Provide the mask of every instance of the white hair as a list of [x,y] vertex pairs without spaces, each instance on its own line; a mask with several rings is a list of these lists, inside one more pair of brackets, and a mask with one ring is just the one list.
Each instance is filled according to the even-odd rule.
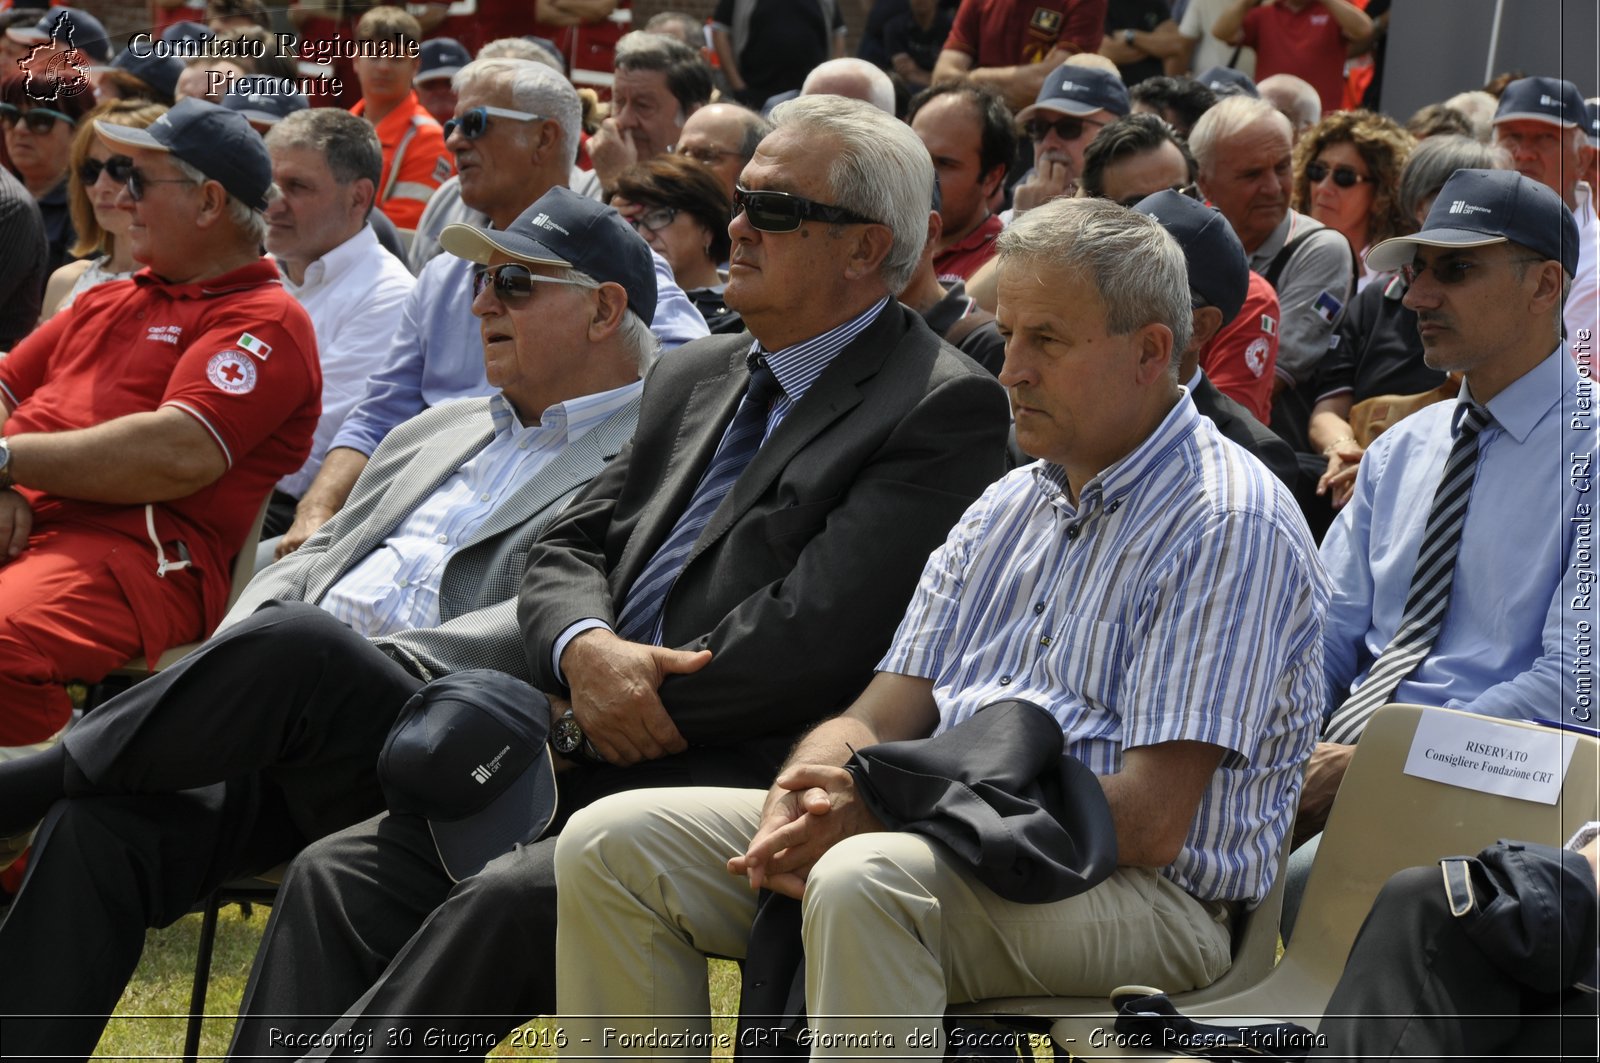
[[1444,106],[1464,115],[1473,129],[1476,137],[1481,140],[1487,140],[1492,127],[1494,115],[1498,105],[1497,99],[1489,93],[1482,90],[1472,90],[1457,94],[1444,101]]
[[1293,131],[1287,118],[1266,100],[1236,94],[1220,100],[1202,116],[1191,131],[1189,145],[1202,173],[1212,172],[1222,144],[1247,128],[1264,121],[1276,124],[1292,139]]
[[509,88],[515,108],[556,120],[562,134],[561,157],[569,161],[575,157],[579,142],[582,105],[575,89],[561,74],[537,62],[511,58],[490,58],[475,60],[457,71],[451,82],[458,94],[474,87],[489,85],[499,88]]
[[[848,57],[829,60],[813,68],[802,83],[801,95],[832,94],[863,100],[892,116],[896,114],[894,85],[886,73],[875,65],[859,58]],[[841,93],[840,88],[852,90]]]
[[1321,102],[1319,93],[1312,85],[1295,75],[1283,73],[1270,76],[1259,83],[1257,87],[1262,96],[1270,101],[1288,117],[1296,130],[1305,130],[1321,120]]
[[[628,305],[619,328],[618,339],[642,377],[660,352],[660,341],[634,307]],[[570,267],[556,270],[553,276],[589,288],[599,288],[601,282],[586,272]]]
[[[266,233],[266,221],[264,213],[227,192],[226,208],[228,219],[243,240],[248,239],[258,248],[263,244]],[[198,186],[208,181],[215,180],[197,168],[175,155],[170,155],[171,160],[181,176]],[[269,201],[277,196],[278,191],[275,185],[270,185],[265,198]]]
[[830,95],[802,96],[780,104],[771,114],[775,130],[789,129],[817,134],[817,149],[831,148],[837,153],[830,167],[828,181],[833,204],[889,226],[892,238],[891,248],[880,269],[880,276],[889,292],[901,292],[919,266],[926,235],[928,208],[935,183],[930,153],[909,126],[863,101]]
[[525,38],[519,37],[498,38],[483,45],[476,54],[475,59],[507,58],[531,61],[548,67],[564,77],[565,73],[560,60],[548,49]]

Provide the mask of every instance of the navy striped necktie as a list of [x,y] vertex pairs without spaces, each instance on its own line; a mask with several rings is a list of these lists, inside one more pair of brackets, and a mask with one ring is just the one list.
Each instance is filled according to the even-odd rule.
[[769,410],[783,390],[764,358],[752,355],[749,360],[749,382],[744,396],[691,500],[668,536],[633,584],[619,615],[618,634],[629,641],[660,644],[664,604],[693,547],[711,517],[763,442]]
[[1391,698],[1401,681],[1425,659],[1437,638],[1447,609],[1460,539],[1475,471],[1481,431],[1494,421],[1492,416],[1484,407],[1467,403],[1432,504],[1399,627],[1359,687],[1334,713],[1325,730],[1326,741],[1355,744],[1370,717]]

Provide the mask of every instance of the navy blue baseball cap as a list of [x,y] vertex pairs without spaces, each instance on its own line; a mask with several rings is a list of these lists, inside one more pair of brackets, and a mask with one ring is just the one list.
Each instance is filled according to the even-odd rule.
[[225,109],[242,113],[250,122],[273,126],[291,113],[308,108],[308,102],[292,81],[268,75],[250,75],[234,79],[221,104]]
[[496,252],[525,263],[574,268],[601,282],[614,282],[625,288],[629,308],[648,324],[652,322],[657,300],[654,260],[649,246],[613,208],[563,187],[554,187],[530,206],[505,230],[484,229],[461,223],[450,224],[441,231],[438,241],[447,252],[479,264],[487,264]]
[[205,44],[214,38],[214,34],[206,26],[196,22],[187,20],[170,25],[161,33],[160,39],[165,43],[179,46],[172,50],[173,54],[186,58],[198,57],[205,53]]
[[60,45],[75,47],[100,64],[107,64],[111,57],[111,47],[108,35],[103,25],[94,15],[76,8],[62,7],[50,9],[33,27],[11,27],[6,30],[7,36],[19,43],[32,45],[48,43],[54,36]]
[[453,880],[460,881],[480,872],[488,862],[542,836],[554,818],[558,802],[554,771],[547,744],[551,709],[546,695],[527,683],[495,670],[475,669],[452,674],[427,684],[409,699],[386,740],[376,771],[390,811],[426,817],[442,864]]
[[1058,67],[1047,76],[1034,103],[1017,114],[1018,122],[1026,122],[1035,111],[1043,109],[1080,117],[1104,110],[1120,117],[1130,113],[1131,101],[1126,87],[1117,75],[1097,68],[1067,64]]
[[1225,324],[1236,317],[1246,300],[1249,282],[1249,267],[1242,244],[1230,225],[1219,211],[1179,192],[1167,189],[1143,198],[1133,209],[1154,218],[1174,238],[1184,253],[1191,291],[1222,312]]
[[1395,270],[1411,262],[1416,246],[1471,248],[1512,241],[1547,259],[1559,261],[1570,278],[1576,271],[1579,243],[1576,221],[1559,196],[1542,183],[1510,170],[1457,169],[1440,190],[1420,232],[1413,235],[1388,239],[1372,247],[1366,255],[1367,266],[1376,271]]
[[1528,77],[1511,82],[1502,92],[1493,120],[1494,124],[1515,120],[1528,120],[1545,122],[1567,128],[1585,124],[1584,102],[1577,87],[1569,81],[1547,77]]
[[1215,66],[1198,75],[1197,79],[1219,97],[1234,95],[1242,95],[1254,98],[1260,98],[1260,93],[1256,84],[1249,76],[1238,70],[1230,67]]
[[1600,98],[1585,100],[1585,129],[1588,142],[1591,147],[1600,148]]
[[271,160],[263,141],[242,114],[198,98],[186,97],[143,130],[96,120],[95,130],[104,140],[127,147],[166,152],[196,168],[208,178],[219,182],[229,194],[256,210],[265,210],[271,183]]
[[112,69],[119,69],[138,79],[169,98],[175,96],[177,83],[184,69],[184,64],[180,59],[170,56],[160,56],[148,49],[141,51],[130,47],[118,54],[111,64]]
[[414,83],[440,78],[452,77],[459,69],[472,61],[472,57],[468,50],[455,39],[447,37],[438,37],[423,41],[420,47],[420,62],[419,71],[413,79]]

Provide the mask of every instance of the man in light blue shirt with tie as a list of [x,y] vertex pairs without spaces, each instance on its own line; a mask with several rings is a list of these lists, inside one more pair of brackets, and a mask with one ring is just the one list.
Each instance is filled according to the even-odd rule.
[[[1369,268],[1406,270],[1411,282],[1404,302],[1416,312],[1427,365],[1462,376],[1458,401],[1430,406],[1389,429],[1364,455],[1351,499],[1320,548],[1335,589],[1324,640],[1330,711],[1308,773],[1296,830],[1302,837],[1320,830],[1361,730],[1377,707],[1390,702],[1421,703],[1512,719],[1539,719],[1593,726],[1592,631],[1595,412],[1593,383],[1578,369],[1569,345],[1591,339],[1562,336],[1562,311],[1578,258],[1578,229],[1559,198],[1543,185],[1511,171],[1461,170],[1442,188],[1420,233],[1379,243],[1367,256]],[[1303,847],[1293,863],[1310,867]]]

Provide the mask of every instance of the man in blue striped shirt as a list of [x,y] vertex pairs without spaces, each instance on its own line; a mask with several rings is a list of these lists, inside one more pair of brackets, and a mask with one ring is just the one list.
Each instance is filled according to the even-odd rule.
[[[1104,201],[1059,200],[1033,211],[1000,238],[999,321],[1009,340],[1001,380],[1010,390],[1019,444],[1042,460],[1000,479],[972,506],[932,557],[875,679],[847,711],[803,737],[770,791],[686,790],[609,798],[574,816],[557,845],[559,1009],[582,1051],[638,1054],[628,1033],[649,1033],[660,1015],[698,1035],[707,1000],[703,954],[743,956],[759,887],[802,899],[812,1055],[856,1054],[864,1044],[902,1056],[940,1056],[940,1019],[948,1004],[1003,995],[1101,994],[1122,983],[1147,982],[1173,991],[1209,984],[1230,965],[1230,918],[1269,891],[1323,705],[1321,619],[1329,594],[1313,543],[1287,489],[1199,414],[1174,373],[1192,323],[1183,254],[1155,221]],[[993,701],[1032,700],[1059,720],[1067,750],[1098,774],[1115,824],[1120,866],[1103,884],[1068,900],[1031,906],[998,898],[944,847],[918,834],[886,831],[859,799],[845,764],[853,749],[945,731]],[[604,1016],[610,1038],[583,1016]]]

